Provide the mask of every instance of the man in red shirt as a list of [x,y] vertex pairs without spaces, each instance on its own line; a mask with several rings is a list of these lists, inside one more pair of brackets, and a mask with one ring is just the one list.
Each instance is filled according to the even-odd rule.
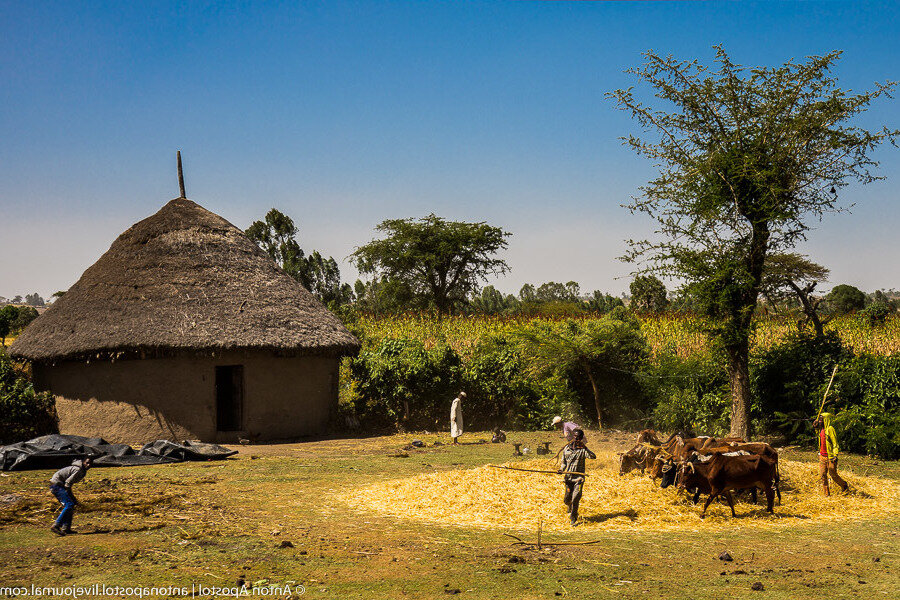
[[835,431],[831,424],[832,415],[828,413],[822,413],[813,424],[818,432],[819,448],[819,473],[822,483],[825,497],[830,495],[828,480],[828,475],[845,493],[848,489],[848,485],[837,472],[837,467],[839,448]]

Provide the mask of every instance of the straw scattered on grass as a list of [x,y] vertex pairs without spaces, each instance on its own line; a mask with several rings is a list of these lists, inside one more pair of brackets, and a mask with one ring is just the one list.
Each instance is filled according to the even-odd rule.
[[[580,512],[583,521],[579,530],[626,531],[724,530],[739,527],[774,528],[839,520],[871,520],[900,513],[900,484],[882,478],[861,476],[841,470],[853,490],[847,496],[839,493],[825,499],[820,493],[816,464],[780,459],[782,502],[771,515],[765,511],[765,496],[760,492],[759,504],[752,505],[748,496],[736,497],[737,518],[733,519],[726,504],[713,503],[704,520],[699,517],[702,505],[693,505],[688,495],[671,487],[664,490],[638,472],[619,477],[617,457],[614,452],[598,452],[598,461],[589,461]],[[452,526],[535,531],[542,519],[545,531],[571,531],[562,499],[564,490],[560,476],[483,467],[428,474],[370,485],[341,496],[339,500],[362,512],[372,512],[422,522]],[[517,467],[548,469],[547,460],[515,461]]]

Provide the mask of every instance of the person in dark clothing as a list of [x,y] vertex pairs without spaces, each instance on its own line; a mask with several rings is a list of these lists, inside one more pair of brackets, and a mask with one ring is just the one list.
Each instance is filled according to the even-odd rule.
[[75,506],[79,503],[72,492],[72,486],[84,478],[92,463],[92,458],[74,460],[72,465],[59,470],[52,476],[50,490],[63,506],[62,510],[51,528],[52,532],[60,536],[72,533],[71,524]]
[[596,459],[595,453],[588,449],[584,442],[584,433],[582,429],[578,428],[572,431],[572,440],[564,447],[559,471],[564,474],[564,482],[566,490],[563,502],[567,505],[572,526],[577,526],[579,504],[582,494],[583,484],[585,479],[584,475],[578,475],[572,473],[585,473],[585,463],[587,458]]

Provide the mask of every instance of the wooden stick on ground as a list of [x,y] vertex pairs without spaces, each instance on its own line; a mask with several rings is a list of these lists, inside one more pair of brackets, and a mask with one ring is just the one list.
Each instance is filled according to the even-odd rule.
[[563,471],[545,470],[521,468],[501,465],[486,465],[493,468],[513,470],[519,471],[541,473],[548,474],[575,475],[587,477],[586,473],[579,472]]
[[[589,545],[599,543],[604,540],[599,540],[601,539],[586,541],[570,541],[548,542],[542,539],[540,543],[543,546],[577,545]],[[513,535],[504,533],[503,535],[519,540],[519,541],[511,543],[514,545],[537,545],[534,543],[525,541]]]

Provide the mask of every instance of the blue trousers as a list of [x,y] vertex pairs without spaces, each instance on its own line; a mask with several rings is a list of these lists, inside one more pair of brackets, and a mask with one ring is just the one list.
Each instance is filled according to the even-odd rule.
[[62,486],[56,485],[51,485],[50,490],[63,506],[63,508],[56,520],[55,525],[59,527],[70,527],[76,503],[74,498],[68,490]]

